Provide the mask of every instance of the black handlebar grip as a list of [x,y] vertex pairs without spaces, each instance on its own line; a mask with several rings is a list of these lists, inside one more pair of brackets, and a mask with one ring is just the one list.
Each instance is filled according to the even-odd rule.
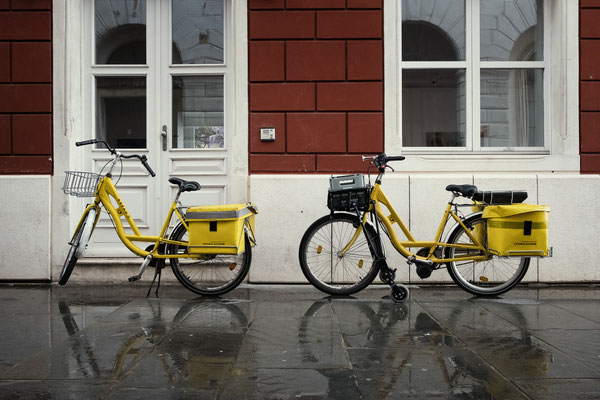
[[156,175],[154,171],[152,169],[147,162],[147,159],[145,155],[141,157],[140,156],[141,161],[144,166],[148,171],[152,177],[155,177]]
[[79,147],[80,146],[91,144],[93,144],[97,143],[98,140],[96,139],[89,139],[91,140],[86,140],[74,143]]
[[386,161],[400,161],[405,160],[405,157],[403,156],[389,156],[385,158],[388,160]]

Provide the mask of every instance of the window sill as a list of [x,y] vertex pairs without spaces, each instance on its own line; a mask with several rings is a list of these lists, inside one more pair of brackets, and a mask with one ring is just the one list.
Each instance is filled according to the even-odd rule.
[[432,156],[440,156],[445,157],[450,156],[454,157],[475,158],[505,157],[510,159],[515,158],[519,158],[530,157],[535,158],[544,157],[550,155],[549,149],[534,149],[530,148],[524,149],[505,149],[499,150],[493,149],[477,151],[468,151],[461,149],[442,149],[420,148],[408,148],[404,147],[402,151],[402,155],[417,155],[425,157]]
[[407,158],[401,163],[396,163],[392,165],[397,171],[408,172],[435,172],[452,173],[459,172],[478,173],[497,172],[504,173],[508,172],[515,173],[567,173],[580,172],[580,160],[579,155],[520,154],[475,153],[447,154],[416,154],[405,151],[401,152]]

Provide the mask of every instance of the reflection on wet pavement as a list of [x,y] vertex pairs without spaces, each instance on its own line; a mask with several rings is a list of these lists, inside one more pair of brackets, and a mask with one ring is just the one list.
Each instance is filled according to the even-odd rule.
[[122,287],[94,287],[67,289],[54,286],[0,286],[0,335],[0,399],[44,398],[129,399],[213,398],[218,399],[438,399],[600,399],[600,287],[588,286],[578,290],[542,289],[520,290],[496,299],[471,299],[455,289],[413,289],[410,302],[401,305],[390,302],[385,288],[371,288],[355,298],[329,298],[307,286],[245,286],[221,298],[192,298],[178,290],[165,288],[160,298],[145,298],[142,293]]

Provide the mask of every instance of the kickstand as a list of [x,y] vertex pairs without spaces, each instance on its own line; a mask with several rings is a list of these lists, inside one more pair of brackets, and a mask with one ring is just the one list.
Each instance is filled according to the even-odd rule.
[[155,296],[158,297],[158,290],[159,292],[161,278],[162,270],[164,267],[164,261],[162,260],[156,260],[155,271],[154,277],[152,281],[148,290],[146,298],[147,297],[151,296],[150,295],[151,290],[158,276],[158,279],[156,288],[155,292]]

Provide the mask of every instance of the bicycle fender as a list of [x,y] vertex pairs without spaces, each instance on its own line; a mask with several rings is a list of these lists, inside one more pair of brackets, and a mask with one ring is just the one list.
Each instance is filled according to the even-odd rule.
[[74,256],[78,259],[82,257],[87,247],[97,220],[99,214],[95,208],[91,208],[85,218],[87,223],[84,227],[80,239],[80,243]]

